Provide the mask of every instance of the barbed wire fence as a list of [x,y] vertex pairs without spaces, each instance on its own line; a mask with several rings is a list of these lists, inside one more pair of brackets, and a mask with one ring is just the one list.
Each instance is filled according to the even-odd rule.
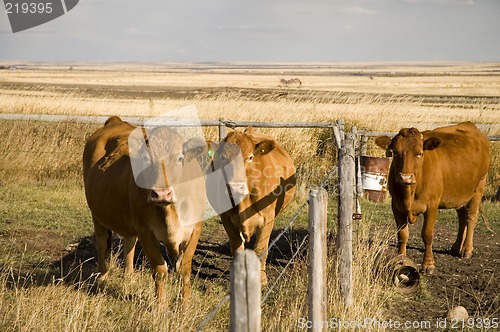
[[[220,141],[226,135],[226,128],[233,128],[248,126],[267,128],[331,128],[333,139],[331,140],[336,142],[340,152],[341,144],[346,138],[343,121],[316,123],[312,122],[294,123],[281,122],[271,123],[263,123],[247,121],[235,121],[220,119],[219,120],[205,121],[200,124],[203,126],[219,126],[219,137]],[[37,115],[0,115],[0,120],[22,120],[37,121],[60,122],[71,122],[104,123],[107,117],[88,117]],[[310,235],[306,235],[302,240],[271,286],[269,286],[260,303],[263,305],[279,284],[282,278],[289,269],[296,257],[304,251]],[[278,242],[289,230],[302,213],[308,202],[304,202],[297,210],[284,227],[270,243],[267,250],[267,254],[276,246]],[[361,154],[368,137],[383,135],[391,136],[397,133],[387,132],[381,132],[357,131],[354,127],[350,138],[360,144],[358,151]],[[230,298],[229,291],[202,320],[196,331],[202,331],[215,316],[222,306],[228,302]],[[319,187],[324,187],[334,178],[339,176],[340,167],[332,167],[332,169],[320,184]],[[139,124],[145,120],[142,118],[123,118],[133,123]],[[50,154],[65,153],[61,151],[55,150],[53,151],[38,151],[35,153],[52,153]],[[500,136],[489,136],[490,141],[500,141]],[[355,205],[358,208],[357,195],[354,195]],[[333,190],[342,191],[341,185]],[[21,153],[29,153],[34,152],[20,150]],[[353,213],[348,211],[353,219]],[[182,126],[187,126],[191,124],[182,124]],[[356,213],[361,213],[357,209]]]
[[[267,291],[262,298],[260,305],[264,305],[266,301],[279,284],[282,278],[288,270],[295,258],[305,250],[305,245],[308,241],[309,235],[308,233],[302,240],[293,254],[281,271],[271,286],[269,286]],[[268,254],[278,242],[283,235],[287,233],[309,202],[307,201],[301,205],[290,219],[286,225],[269,244],[267,251]],[[201,332],[215,316],[223,305],[227,303],[230,299],[230,292],[228,292],[214,307],[209,313],[207,313],[196,329],[197,332]],[[345,135],[343,131],[343,122],[339,120],[340,125],[340,129],[333,129],[337,126],[331,126],[336,139],[337,147],[341,146],[342,142],[345,138]],[[327,176],[323,179],[318,187],[321,188],[325,188],[332,178],[338,176],[338,168],[333,167]],[[265,256],[263,252],[259,258],[261,259]]]

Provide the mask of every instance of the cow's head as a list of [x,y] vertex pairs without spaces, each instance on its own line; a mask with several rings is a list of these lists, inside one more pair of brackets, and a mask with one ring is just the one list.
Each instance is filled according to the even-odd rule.
[[[262,184],[255,182],[263,180],[259,175],[266,175],[262,171],[261,158],[267,154],[275,148],[275,140],[264,138],[260,135],[253,135],[254,130],[250,127],[243,132],[236,131],[229,133],[225,139],[219,144],[211,143],[210,145],[214,152],[212,163],[207,175],[207,194],[212,207],[220,214],[238,207],[242,209],[249,207],[240,205],[248,195],[258,195]],[[251,236],[259,225],[252,221],[246,218],[240,219],[235,217],[232,221],[235,226],[240,229],[241,235],[244,240],[248,242]]]
[[399,132],[392,140],[386,136],[377,137],[375,143],[380,147],[387,150],[387,156],[393,156],[392,167],[394,174],[396,183],[404,186],[416,184],[421,174],[422,165],[425,151],[434,149],[440,145],[440,139],[434,137],[426,138],[417,128],[403,128]]
[[136,184],[141,187],[148,189],[148,193],[147,202],[159,205],[166,205],[177,202],[178,194],[175,189],[180,184],[190,180],[189,174],[186,174],[186,167],[189,163],[196,162],[195,158],[206,150],[206,146],[205,141],[198,138],[194,138],[187,141],[174,129],[167,127],[155,127],[151,129],[139,128],[129,138],[129,148]]
[[228,134],[226,138],[221,143],[217,144],[211,143],[211,147],[216,149],[213,158],[213,164],[214,170],[223,169],[224,180],[235,203],[239,202],[250,193],[249,188],[248,177],[252,170],[253,164],[262,156],[273,150],[275,146],[275,142],[270,139],[258,139],[252,135],[253,128],[249,127],[244,132],[234,131]]

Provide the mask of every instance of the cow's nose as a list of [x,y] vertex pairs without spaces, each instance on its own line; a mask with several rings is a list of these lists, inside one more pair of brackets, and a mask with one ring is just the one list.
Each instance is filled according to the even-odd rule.
[[399,175],[399,179],[398,179],[400,184],[408,185],[416,183],[415,177],[413,173],[406,173],[400,172]]
[[246,183],[244,182],[231,182],[230,181],[229,186],[231,190],[231,194],[234,196],[242,197],[246,197],[249,193],[248,187]]
[[150,192],[148,199],[148,202],[151,203],[162,205],[164,205],[177,202],[176,201],[176,199],[174,191],[172,187],[168,187],[170,188],[162,189],[151,189]]

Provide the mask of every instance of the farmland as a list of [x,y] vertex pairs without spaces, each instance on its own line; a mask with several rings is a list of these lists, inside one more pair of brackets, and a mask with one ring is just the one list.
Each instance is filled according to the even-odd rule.
[[[0,113],[121,116],[152,117],[183,106],[195,105],[201,120],[224,119],[262,121],[334,121],[342,117],[348,126],[373,131],[393,131],[413,126],[420,130],[470,120],[488,135],[500,135],[500,63],[437,63],[251,64],[87,64],[83,63],[59,64],[31,63],[16,65],[17,70],[0,70]],[[227,292],[230,252],[223,229],[216,218],[206,221],[195,257],[193,302],[187,312],[178,307],[178,284],[173,272],[166,281],[171,305],[165,310],[156,310],[146,259],[138,254],[136,266],[140,272],[124,282],[121,274],[119,257],[114,258],[110,280],[102,290],[95,283],[95,252],[92,242],[92,223],[83,193],[81,175],[81,155],[85,139],[100,125],[89,123],[50,123],[31,121],[0,121],[0,330],[27,331],[34,329],[47,331],[104,329],[138,331],[194,329]],[[348,321],[374,317],[380,320],[436,320],[454,305],[463,304],[474,318],[500,317],[499,281],[500,267],[500,206],[490,201],[500,184],[500,142],[491,142],[492,159],[483,208],[475,237],[475,253],[472,260],[462,260],[446,254],[457,234],[456,212],[440,211],[435,238],[436,275],[423,278],[418,293],[404,296],[394,292],[382,276],[372,276],[375,252],[387,249],[395,252],[395,231],[389,202],[375,204],[362,199],[363,220],[359,226],[355,257],[355,304],[351,311],[341,307],[334,273],[329,274],[328,316]],[[263,326],[266,331],[296,331],[299,318],[307,316],[306,297],[307,251],[301,251],[292,259],[307,231],[307,212],[303,211],[288,233],[271,251],[269,259],[270,281],[277,277],[288,261],[292,262],[263,307]],[[290,153],[298,169],[299,191],[296,200],[277,221],[275,234],[287,224],[289,219],[305,200],[308,189],[318,184],[331,173],[335,155],[330,131],[321,129],[261,129],[279,139]],[[417,263],[421,261],[423,246],[420,236],[420,220],[410,230],[409,256]],[[227,329],[228,313],[226,304],[205,330],[212,331]],[[336,231],[336,196],[330,191],[329,223],[332,239]],[[302,87],[280,86],[280,79],[301,79]],[[382,156],[384,152],[369,141],[368,154]],[[206,138],[217,139],[217,128],[204,128]],[[329,261],[333,268],[335,252],[332,243]],[[118,256],[120,241],[116,238],[116,252]]]

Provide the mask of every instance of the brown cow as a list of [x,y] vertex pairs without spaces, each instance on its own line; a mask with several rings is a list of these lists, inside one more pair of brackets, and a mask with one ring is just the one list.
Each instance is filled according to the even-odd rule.
[[[138,238],[150,263],[156,287],[156,295],[160,301],[164,300],[164,282],[167,272],[166,264],[160,250],[160,242],[166,246],[169,255],[177,258],[176,268],[181,277],[183,300],[190,298],[190,280],[192,259],[201,231],[201,219],[206,207],[206,197],[203,173],[195,157],[204,149],[199,147],[206,142],[193,139],[186,142],[173,128],[157,127],[146,133],[146,129],[139,129],[117,117],[112,117],[86,141],[83,157],[83,172],[86,198],[93,217],[96,244],[98,255],[98,268],[101,280],[106,278],[108,269],[106,263],[110,250],[111,230],[124,238],[125,273],[132,273],[135,244]],[[141,172],[134,177],[133,163],[135,158],[144,158],[146,163]],[[131,156],[129,148],[130,144],[136,144],[135,154]],[[132,132],[137,133],[138,129],[140,134],[138,140],[131,140]],[[160,158],[161,163],[155,163],[153,158]]]
[[425,251],[422,268],[425,273],[432,274],[435,268],[432,250],[432,242],[438,209],[448,209],[453,208],[457,210],[459,222],[458,236],[451,249],[452,254],[466,258],[471,258],[473,249],[473,234],[477,221],[479,207],[485,186],[490,156],[488,139],[471,121],[459,124],[421,132],[414,128],[403,128],[392,140],[386,136],[378,137],[375,143],[394,157],[390,167],[388,183],[390,193],[392,197],[392,208],[398,229],[398,238],[399,254],[406,255],[406,246],[409,234],[408,223],[413,224],[419,214],[424,214],[424,222],[421,234],[425,245]]
[[272,137],[260,134],[249,126],[244,132],[235,131],[229,133],[225,139],[218,145],[211,144],[215,151],[213,158],[206,181],[208,199],[212,206],[220,215],[224,227],[228,235],[232,253],[244,249],[244,243],[249,242],[253,234],[256,233],[256,240],[254,250],[261,260],[261,279],[263,284],[267,283],[265,268],[268,246],[275,219],[280,212],[291,202],[296,190],[296,172],[293,162],[287,152]]

